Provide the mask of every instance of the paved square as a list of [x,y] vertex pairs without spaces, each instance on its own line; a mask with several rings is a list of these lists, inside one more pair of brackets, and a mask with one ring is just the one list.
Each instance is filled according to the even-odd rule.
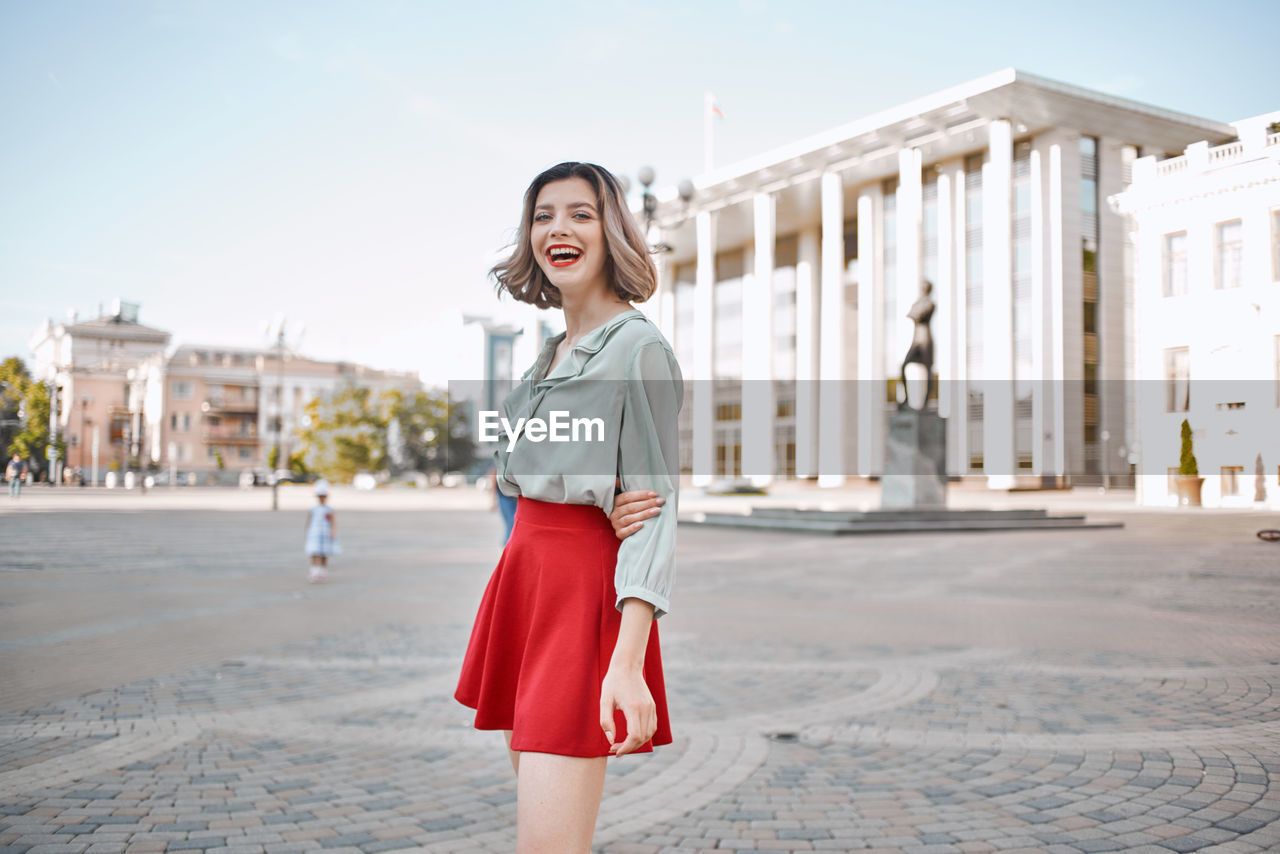
[[[1280,851],[1280,547],[1253,538],[1265,516],[1209,512],[1124,513],[1124,530],[832,538],[685,527],[677,599],[661,628],[676,744],[653,755],[612,761],[596,839],[597,851],[625,854],[745,851]],[[334,499],[345,549],[327,586],[307,586],[301,546],[305,496],[287,495],[286,512],[267,514],[263,492],[211,499],[39,497],[0,509],[0,854],[108,854],[198,850],[225,853],[513,850],[514,782],[499,735],[471,730],[469,712],[450,699],[475,605],[498,554],[496,518],[473,496],[429,500],[339,492]]]

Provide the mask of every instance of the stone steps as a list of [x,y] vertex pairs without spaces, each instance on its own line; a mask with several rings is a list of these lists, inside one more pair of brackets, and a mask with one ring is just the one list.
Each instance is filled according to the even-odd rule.
[[1122,522],[1091,523],[1082,515],[1050,516],[1042,509],[988,510],[934,510],[833,511],[779,508],[753,508],[748,515],[729,513],[706,513],[681,522],[687,524],[746,529],[789,531],[841,535],[976,531],[1094,529],[1123,527]]

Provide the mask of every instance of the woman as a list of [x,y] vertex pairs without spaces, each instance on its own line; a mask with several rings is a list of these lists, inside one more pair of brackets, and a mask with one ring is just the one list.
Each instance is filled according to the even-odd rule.
[[[677,417],[683,396],[682,378],[668,341],[631,303],[646,300],[656,288],[656,270],[616,178],[598,165],[569,162],[542,172],[527,189],[518,237],[511,256],[493,269],[500,290],[539,307],[563,309],[566,332],[548,341],[540,357],[502,404],[507,425],[528,424],[528,432],[497,444],[498,488],[519,498],[512,535],[482,597],[455,697],[476,711],[477,729],[504,729],[517,781],[517,852],[588,853],[604,784],[606,759],[671,743],[656,620],[667,612],[674,573],[675,501],[678,482]],[[607,515],[613,510],[615,489],[656,493],[670,508],[655,521],[619,539]],[[557,412],[575,421],[571,439],[559,443],[531,422],[555,418]]]

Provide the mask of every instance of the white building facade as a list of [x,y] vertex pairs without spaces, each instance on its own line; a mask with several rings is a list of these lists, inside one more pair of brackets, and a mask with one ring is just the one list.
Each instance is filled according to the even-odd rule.
[[678,352],[689,394],[682,420],[682,467],[699,486],[719,477],[747,477],[761,485],[776,477],[811,477],[830,487],[883,471],[888,416],[902,396],[897,377],[913,331],[906,314],[926,279],[933,287],[934,372],[939,380],[936,407],[947,422],[948,473],[983,477],[990,487],[1093,482],[1130,475],[1133,408],[1123,383],[1134,357],[1128,335],[1133,309],[1124,220],[1104,203],[1128,184],[1132,165],[1142,155],[1178,152],[1195,140],[1227,141],[1235,136],[1231,126],[1104,95],[1009,69],[906,104],[701,177],[687,206],[665,192],[657,214],[661,239],[674,248],[662,265],[663,287],[653,312]]
[[1114,208],[1132,218],[1137,276],[1133,341],[1137,357],[1134,383],[1138,408],[1138,502],[1157,506],[1177,503],[1174,480],[1180,461],[1182,420],[1190,423],[1199,475],[1205,478],[1201,499],[1208,506],[1280,505],[1280,116],[1279,112],[1235,123],[1237,139],[1220,146],[1204,140],[1188,146],[1182,155],[1161,161],[1145,157],[1135,162],[1133,186],[1113,200]]

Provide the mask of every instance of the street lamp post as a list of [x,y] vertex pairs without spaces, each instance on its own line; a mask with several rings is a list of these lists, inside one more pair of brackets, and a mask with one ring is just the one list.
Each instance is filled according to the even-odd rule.
[[272,487],[272,511],[278,510],[278,494],[279,478],[276,474],[283,451],[283,420],[284,406],[283,383],[283,369],[285,345],[285,325],[282,318],[278,329],[276,342],[277,358],[277,381],[276,394],[277,412],[275,424],[276,439],[275,443],[276,461],[270,474]]
[[[651,188],[656,178],[655,170],[649,166],[639,168],[636,177],[642,188],[641,197],[644,220],[645,240],[649,241],[649,235],[655,220],[659,203],[657,197],[652,193]],[[684,179],[679,182],[677,191],[683,205],[687,206],[695,194],[695,188],[691,180]],[[660,240],[649,248],[655,253],[665,254],[673,251],[673,247]]]
[[83,474],[86,463],[87,444],[86,437],[86,427],[87,423],[91,423],[87,417],[87,409],[89,402],[89,395],[82,392],[80,402],[80,427],[78,443],[79,445],[79,459],[78,466],[80,473],[79,479],[82,486],[84,482]]
[[58,394],[57,375],[55,370],[48,381],[50,408],[50,420],[49,439],[46,448],[46,456],[49,464],[48,475],[50,487],[56,487],[60,472],[59,467],[58,434]]

